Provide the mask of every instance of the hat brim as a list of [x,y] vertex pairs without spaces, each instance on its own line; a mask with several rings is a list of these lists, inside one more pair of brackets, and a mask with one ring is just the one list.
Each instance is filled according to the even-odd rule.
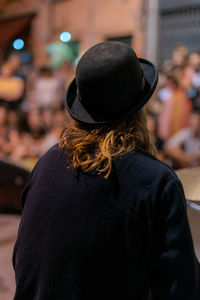
[[92,115],[87,112],[82,103],[81,103],[77,94],[77,89],[76,78],[74,78],[68,88],[66,95],[66,106],[69,113],[73,119],[80,122],[88,124],[101,124],[114,123],[119,122],[128,118],[134,113],[143,107],[148,101],[151,97],[157,85],[158,79],[158,73],[157,69],[154,64],[145,59],[138,58],[141,68],[142,68],[145,82],[145,86],[140,100],[135,106],[133,102],[133,107],[126,113],[116,119],[106,120],[96,120]]

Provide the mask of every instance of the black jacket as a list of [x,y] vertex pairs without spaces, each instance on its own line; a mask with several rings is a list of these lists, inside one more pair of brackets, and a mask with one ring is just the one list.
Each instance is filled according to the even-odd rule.
[[102,176],[94,174],[84,174],[81,170],[74,171],[70,168],[66,153],[56,145],[47,152],[39,161],[30,176],[22,196],[23,213],[13,256],[13,260],[16,277],[16,289],[15,300],[144,300],[148,299],[159,300],[200,300],[200,268],[194,253],[193,244],[187,218],[185,198],[181,184],[172,170],[149,154],[139,149],[114,160],[112,174],[107,180]]

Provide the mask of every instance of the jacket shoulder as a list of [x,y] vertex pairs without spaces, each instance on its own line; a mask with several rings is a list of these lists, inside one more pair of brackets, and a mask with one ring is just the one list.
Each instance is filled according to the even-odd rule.
[[[45,164],[46,162],[50,163],[49,162],[53,163],[53,162],[62,160],[63,159],[63,155],[65,151],[65,150],[59,147],[59,144],[55,144],[45,153],[40,157],[36,165],[36,166],[40,166],[41,164]],[[67,157],[66,154],[65,157]]]
[[125,167],[128,171],[129,174],[133,174],[135,178],[136,177],[140,177],[142,179],[140,180],[145,179],[145,181],[152,182],[159,181],[163,179],[163,178],[168,181],[179,180],[178,176],[176,174],[173,169],[163,162],[157,159],[155,156],[148,152],[140,148],[137,148],[136,150],[125,155],[124,158],[122,156],[121,163],[121,167]]
[[65,151],[64,149],[60,148],[58,144],[53,145],[48,151],[39,158],[36,164],[31,172],[29,177],[28,182],[31,182],[33,178],[44,175],[47,176],[47,174],[51,174],[55,172],[55,173],[59,171],[61,172],[69,165],[68,156],[64,155]]

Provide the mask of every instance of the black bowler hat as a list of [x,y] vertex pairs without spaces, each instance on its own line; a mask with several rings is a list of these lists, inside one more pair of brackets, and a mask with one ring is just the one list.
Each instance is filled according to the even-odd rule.
[[118,122],[127,118],[132,114],[142,108],[150,98],[156,87],[158,79],[158,73],[156,67],[150,62],[144,59],[138,58],[131,47],[124,43],[113,41],[108,41],[96,45],[89,49],[81,58],[76,69],[76,76],[68,88],[66,100],[67,108],[72,118],[80,122],[91,124],[102,124]]

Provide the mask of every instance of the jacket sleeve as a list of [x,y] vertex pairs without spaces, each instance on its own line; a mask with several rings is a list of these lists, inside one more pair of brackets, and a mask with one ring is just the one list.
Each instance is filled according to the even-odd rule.
[[[21,199],[21,208],[23,214],[23,210],[27,196],[30,190],[31,190],[32,178],[34,174],[36,167],[37,166],[35,166],[29,175],[28,180],[27,178],[26,184],[22,192]],[[15,270],[16,258],[16,250],[19,237],[19,234],[22,223],[22,217],[19,225],[17,239],[16,241],[13,249],[12,262],[14,268]]]
[[160,198],[159,203],[156,207],[156,214],[157,218],[154,224],[154,228],[152,231],[152,240],[150,264],[149,282],[151,293],[151,300],[200,300],[200,266],[194,252],[194,248],[187,216],[186,202],[182,186],[179,180],[175,178],[168,183],[164,189]]

